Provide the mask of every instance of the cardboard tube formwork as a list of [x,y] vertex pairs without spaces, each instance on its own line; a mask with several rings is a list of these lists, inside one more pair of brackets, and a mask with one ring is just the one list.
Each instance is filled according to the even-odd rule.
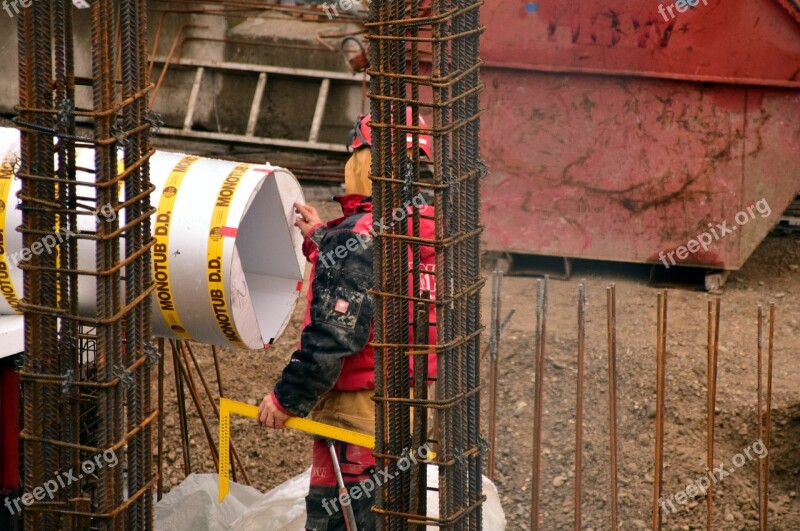
[[[155,288],[152,301],[154,334],[161,337],[196,340],[203,343],[253,349],[264,348],[282,333],[292,314],[302,283],[305,259],[302,254],[302,236],[293,226],[293,203],[304,201],[300,185],[288,170],[268,165],[246,164],[166,152],[155,152],[150,163],[151,180],[156,188],[151,197],[152,206],[156,208],[151,225],[156,241],[152,255]],[[0,252],[0,315],[14,313],[13,302],[22,296],[22,271],[16,266],[24,256],[21,235],[15,230],[21,221],[21,212],[13,207],[20,184],[18,179],[2,179],[5,174],[14,175],[10,165],[19,155],[19,135],[15,129],[0,129],[0,200],[7,205],[0,215],[0,236],[3,242]],[[82,276],[79,280],[80,311],[89,317],[95,313],[96,289],[94,277]],[[80,268],[90,270],[95,268],[95,243],[91,240],[79,240]],[[78,227],[81,231],[94,231],[98,217],[114,214],[101,208],[95,215],[79,216]],[[77,167],[94,168],[94,151],[85,149],[76,153]],[[93,188],[79,186],[79,195],[94,196]],[[80,171],[77,180],[89,182],[93,176]]]

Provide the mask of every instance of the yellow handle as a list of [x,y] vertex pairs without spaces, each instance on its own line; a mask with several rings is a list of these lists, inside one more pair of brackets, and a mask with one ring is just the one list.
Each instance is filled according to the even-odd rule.
[[[253,418],[258,418],[258,407],[227,399],[221,397],[220,402],[219,467],[219,501],[222,502],[229,491],[230,471],[230,416],[233,412],[238,415]],[[297,417],[292,417],[284,424],[289,428],[325,438],[336,440],[367,448],[374,448],[375,438],[353,431]]]

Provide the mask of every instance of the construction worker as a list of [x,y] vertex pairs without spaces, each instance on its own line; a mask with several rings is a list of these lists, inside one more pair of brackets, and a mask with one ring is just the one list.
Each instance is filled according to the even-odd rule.
[[[375,436],[375,407],[372,399],[375,385],[373,348],[369,344],[374,337],[373,320],[374,301],[369,292],[373,283],[373,237],[395,219],[373,220],[369,116],[359,117],[353,130],[351,145],[353,152],[345,167],[345,195],[333,198],[342,206],[343,217],[323,223],[314,207],[294,204],[298,217],[295,223],[304,237],[303,252],[312,265],[308,302],[299,348],[293,354],[272,392],[265,396],[259,408],[259,423],[271,428],[283,428],[288,417],[297,416]],[[315,440],[309,493],[306,498],[307,514],[306,529],[313,531],[349,530],[339,494],[330,451],[325,440]],[[371,449],[337,442],[335,448],[345,486],[351,493],[356,485],[371,485],[376,462]],[[376,515],[371,510],[376,495],[365,488],[348,500],[359,531],[376,529]],[[435,262],[433,247],[422,247],[420,286],[435,299],[435,276],[423,271],[433,271]],[[414,203],[420,211],[422,237],[433,237],[433,208],[417,198]],[[430,158],[431,136],[419,135],[420,154]],[[436,374],[435,358],[429,361],[429,377]],[[435,324],[429,327],[429,341],[435,342]],[[435,312],[431,304],[430,323],[435,323]],[[412,136],[407,136],[408,149],[412,148]],[[410,216],[400,222],[411,226]],[[407,214],[412,210],[408,206],[403,210]]]

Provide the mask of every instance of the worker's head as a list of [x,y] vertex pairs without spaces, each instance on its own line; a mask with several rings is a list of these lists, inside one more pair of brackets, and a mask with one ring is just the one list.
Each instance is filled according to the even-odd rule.
[[[360,115],[356,121],[351,134],[350,146],[354,151],[372,145],[372,134],[370,124],[371,118],[371,114]],[[419,148],[423,157],[431,160],[432,139],[431,135],[422,133],[418,135]],[[406,107],[406,125],[411,125],[413,122],[413,111],[411,107]],[[413,135],[407,133],[406,138],[407,149],[413,149]],[[420,115],[418,121],[418,127],[423,129],[427,128],[427,123],[424,118]]]
[[[370,147],[372,143],[372,136],[370,124],[371,114],[359,116],[351,133],[350,147],[353,149],[353,153],[345,168],[345,192],[366,195],[371,195],[372,185],[370,177],[371,164]],[[432,136],[427,134],[418,134],[418,141],[420,152],[423,159],[431,160]],[[406,144],[410,158],[413,147],[413,135],[406,134]],[[406,107],[406,123],[411,124],[413,115],[411,107]],[[423,117],[419,116],[418,126],[426,129],[427,124]]]
[[362,148],[354,150],[345,167],[345,194],[358,194],[368,196],[372,195],[372,182],[370,177],[371,171],[371,153],[369,147],[362,147]]

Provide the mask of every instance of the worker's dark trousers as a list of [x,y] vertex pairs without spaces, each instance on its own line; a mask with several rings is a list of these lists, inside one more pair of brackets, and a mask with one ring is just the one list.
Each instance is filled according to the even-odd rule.
[[371,510],[375,500],[375,462],[370,449],[338,442],[335,445],[344,481],[348,494],[340,496],[328,448],[325,441],[315,441],[309,493],[306,499],[307,518],[306,529],[310,531],[346,531],[347,527],[345,522],[342,502],[351,506],[355,515],[358,531],[372,531],[376,529],[376,516]]
[[[310,531],[347,531],[337,487],[311,487],[306,500],[307,514],[306,529]],[[368,498],[362,497],[358,500],[348,500],[354,512],[358,531],[374,531],[376,527],[376,515],[370,510],[374,504],[374,497]],[[348,491],[358,483],[345,483]]]

